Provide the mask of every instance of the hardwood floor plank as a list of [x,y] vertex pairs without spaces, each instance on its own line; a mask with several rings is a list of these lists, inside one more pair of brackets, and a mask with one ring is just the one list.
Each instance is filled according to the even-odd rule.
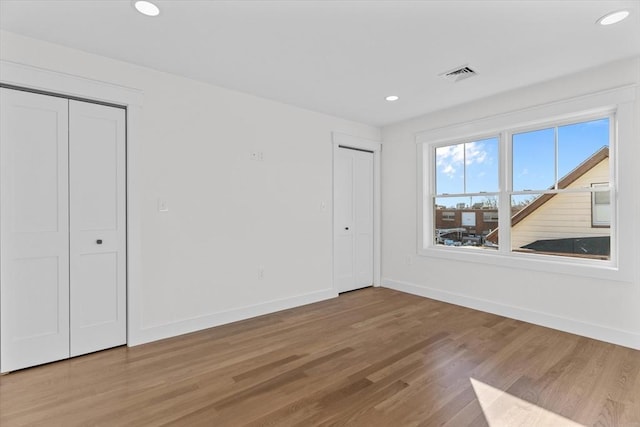
[[373,374],[387,366],[396,362],[416,352],[427,348],[431,345],[445,338],[448,334],[443,332],[441,333],[437,333],[430,337],[401,350],[382,360],[369,366],[366,368],[351,375],[351,379],[358,379]]
[[387,289],[371,288],[342,295],[338,298],[132,348],[121,347],[0,376],[0,423],[3,427],[26,426],[254,426],[314,426],[319,425],[380,426],[484,426],[512,422],[532,426],[559,422],[607,426],[640,427],[640,351],[634,350]]
[[481,427],[490,427],[485,417],[484,418],[483,410],[477,399],[474,399],[470,402],[441,426],[446,427],[472,426]]
[[281,359],[277,360],[244,372],[240,374],[233,376],[234,381],[239,382],[248,378],[253,377],[259,374],[271,371],[276,367],[282,366],[287,364],[290,362],[297,360],[307,355],[292,355]]

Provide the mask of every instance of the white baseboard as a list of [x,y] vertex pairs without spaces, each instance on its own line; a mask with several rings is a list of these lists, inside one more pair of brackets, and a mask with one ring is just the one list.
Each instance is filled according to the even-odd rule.
[[431,288],[411,283],[383,278],[381,286],[403,292],[474,309],[515,319],[542,326],[599,340],[627,347],[640,350],[640,334],[566,318],[550,314],[476,298]]
[[218,326],[263,315],[320,301],[333,298],[338,296],[334,289],[328,289],[282,299],[274,300],[262,303],[207,315],[178,321],[172,323],[146,328],[133,332],[128,338],[128,346],[134,346]]

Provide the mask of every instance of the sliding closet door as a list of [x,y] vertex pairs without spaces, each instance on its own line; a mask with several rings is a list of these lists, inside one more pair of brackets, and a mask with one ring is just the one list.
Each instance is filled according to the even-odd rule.
[[68,140],[68,100],[59,98],[2,88],[0,95],[0,262],[1,270],[0,285],[1,336],[0,351],[1,371],[5,372],[69,357],[69,293]]
[[69,148],[70,156],[70,243],[71,357],[119,345],[126,344],[126,252],[125,109],[111,107],[72,100],[69,104],[70,118]]

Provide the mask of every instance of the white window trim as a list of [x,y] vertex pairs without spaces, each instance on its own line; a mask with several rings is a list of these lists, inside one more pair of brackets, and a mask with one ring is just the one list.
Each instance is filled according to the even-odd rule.
[[[634,207],[632,194],[633,188],[633,160],[624,157],[617,159],[618,140],[628,140],[627,144],[634,144],[634,104],[636,97],[636,85],[631,85],[472,121],[416,133],[417,183],[417,253],[422,256],[488,264],[516,268],[627,282],[633,280],[633,264],[638,254],[634,246],[632,233],[619,233],[619,224],[633,224]],[[612,207],[617,206],[618,210],[612,211],[611,226],[611,261],[604,261],[553,256],[541,254],[523,254],[506,250],[495,252],[482,249],[466,248],[434,247],[431,227],[424,228],[424,224],[433,224],[434,219],[430,201],[433,182],[424,172],[424,159],[432,166],[435,146],[484,138],[488,135],[499,135],[501,146],[507,148],[507,152],[501,154],[501,174],[507,172],[510,162],[510,144],[504,144],[513,132],[552,123],[568,122],[590,117],[612,114],[610,156],[612,160],[610,183],[615,183],[616,187],[613,192]],[[499,218],[499,241],[508,241],[509,218]],[[509,200],[502,196],[499,201],[501,211],[508,211]],[[619,199],[620,190],[627,191],[629,195]],[[627,180],[628,184],[620,185],[620,175]],[[507,177],[500,175],[500,184],[504,183]]]

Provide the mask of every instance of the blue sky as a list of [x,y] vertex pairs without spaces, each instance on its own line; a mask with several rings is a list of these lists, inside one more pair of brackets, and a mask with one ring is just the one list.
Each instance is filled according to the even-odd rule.
[[[436,161],[437,165],[436,180],[437,194],[447,193],[451,194],[487,192],[494,192],[498,191],[499,146],[497,137],[466,143],[436,148]],[[466,175],[466,192],[464,187],[465,183],[465,173]],[[466,169],[464,164],[466,160]]]
[[[555,180],[554,167],[554,128],[513,135],[513,190],[542,190],[547,189],[553,185]],[[560,179],[604,146],[608,146],[609,132],[609,119],[604,119],[558,127],[558,179]]]
[[[499,146],[497,137],[472,142],[436,148],[436,193],[441,194],[492,192],[498,191]],[[555,183],[555,159],[554,128],[550,128],[513,135],[513,178],[514,190],[546,190]],[[558,179],[560,179],[604,146],[608,146],[609,132],[609,118],[558,127]],[[469,197],[459,200],[447,200],[439,197],[437,203],[452,206],[461,201],[469,202]],[[473,202],[479,202],[486,197],[476,197]]]

